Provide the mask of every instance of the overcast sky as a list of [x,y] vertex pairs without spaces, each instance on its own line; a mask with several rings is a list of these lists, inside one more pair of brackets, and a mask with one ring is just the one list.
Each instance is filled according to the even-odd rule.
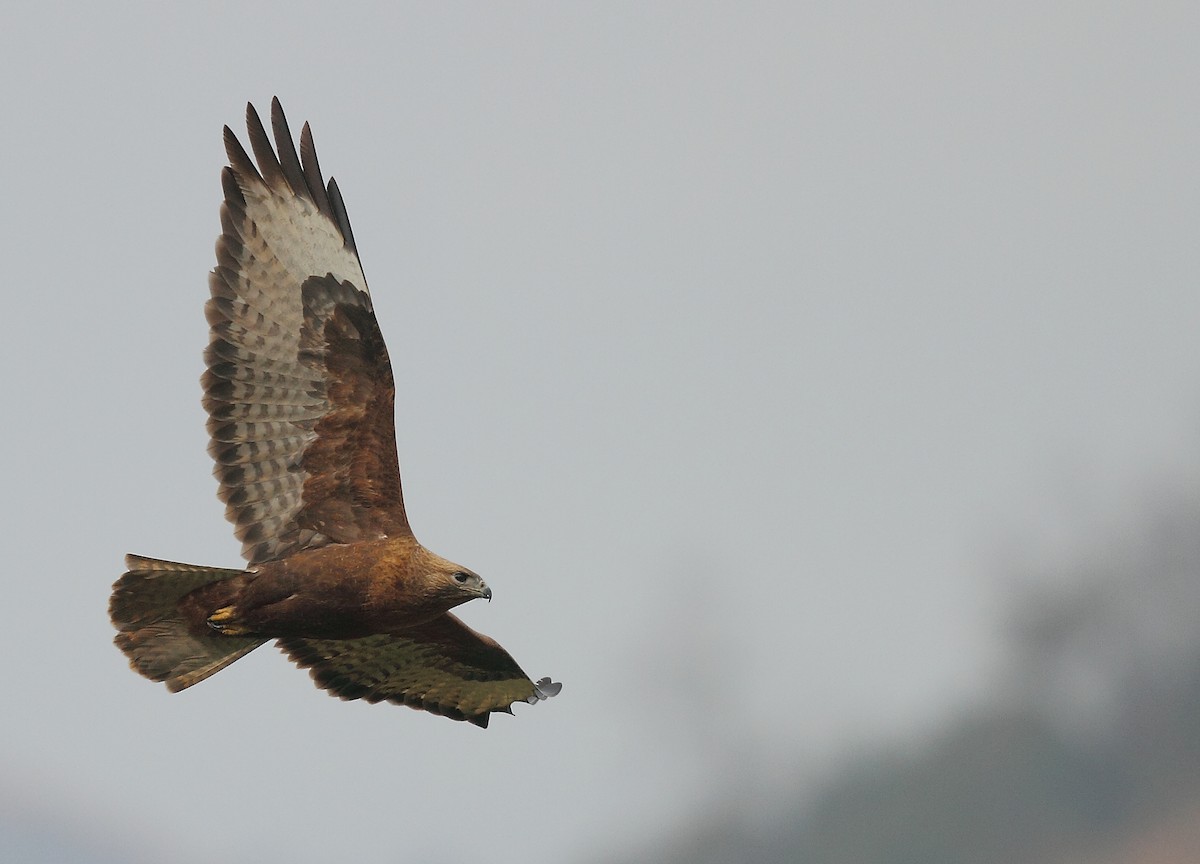
[[[964,702],[987,697],[1008,566],[1055,555],[1081,535],[1121,521],[1153,487],[1200,483],[1199,11],[1195,3],[874,4],[274,4],[25,5],[6,9],[0,40],[4,369],[5,675],[0,734],[0,848],[27,861],[276,861],[585,862],[683,822],[737,772],[746,810],[770,806],[774,782],[805,777],[862,740],[909,734]],[[485,576],[496,601],[465,607],[463,617],[507,646],[529,673],[564,681],[562,696],[478,729],[405,709],[331,700],[269,646],[179,696],[135,676],[112,644],[106,598],[128,552],[228,567],[240,560],[211,476],[200,398],[206,283],[218,227],[223,123],[241,132],[247,99],[264,109],[277,93],[295,130],[311,120],[323,170],[341,185],[396,374],[399,449],[410,518],[423,543]]]

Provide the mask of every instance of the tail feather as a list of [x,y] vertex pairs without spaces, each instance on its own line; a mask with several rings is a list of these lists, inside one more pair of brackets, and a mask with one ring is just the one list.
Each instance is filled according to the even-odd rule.
[[202,681],[267,641],[257,637],[232,637],[209,631],[202,623],[190,619],[179,602],[197,588],[243,575],[243,571],[199,566],[128,555],[126,559],[127,572],[114,584],[109,609],[111,621],[118,631],[114,642],[127,656],[133,669],[151,680],[163,681],[173,693]]

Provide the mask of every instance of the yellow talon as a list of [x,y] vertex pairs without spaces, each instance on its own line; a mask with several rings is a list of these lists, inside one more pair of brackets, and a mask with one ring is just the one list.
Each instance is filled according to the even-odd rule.
[[244,628],[230,623],[234,617],[235,607],[231,605],[217,609],[207,617],[207,622],[210,627],[224,635],[234,636],[243,635],[249,632]]

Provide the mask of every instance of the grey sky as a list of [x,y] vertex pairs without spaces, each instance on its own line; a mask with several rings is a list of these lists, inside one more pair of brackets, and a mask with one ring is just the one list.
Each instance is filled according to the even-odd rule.
[[[0,713],[0,797],[25,824],[61,820],[101,854],[173,861],[372,860],[559,862],[638,842],[708,798],[730,764],[752,766],[745,807],[768,806],[771,780],[810,770],[866,738],[912,731],[955,703],[985,695],[998,599],[997,558],[1052,555],[1073,532],[1118,520],[1151,479],[1200,481],[1200,292],[1196,4],[360,4],[291,3],[286,12],[228,4],[20,7],[6,11],[0,49],[5,179],[4,498],[10,550],[5,579],[6,708]],[[218,223],[222,123],[240,131],[245,100],[263,107],[278,93],[294,127],[311,120],[322,166],[342,187],[397,378],[399,446],[410,518],[423,543],[483,573],[497,598],[463,617],[502,642],[531,674],[564,681],[563,696],[480,730],[403,709],[330,700],[270,647],[181,696],[135,677],[112,644],[104,605],[125,551],[227,567],[240,560],[211,479],[199,393],[206,285]]]

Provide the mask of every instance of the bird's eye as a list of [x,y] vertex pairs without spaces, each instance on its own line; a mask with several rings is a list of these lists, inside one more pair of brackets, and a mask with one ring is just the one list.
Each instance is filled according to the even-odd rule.
[[468,581],[470,577],[465,573],[461,572],[457,572],[453,574],[454,580],[460,584],[464,584]]

